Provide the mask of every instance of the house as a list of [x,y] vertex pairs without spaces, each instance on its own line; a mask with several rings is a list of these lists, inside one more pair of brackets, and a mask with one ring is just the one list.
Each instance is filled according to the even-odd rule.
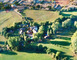
[[34,27],[30,27],[30,30],[34,31],[33,32],[33,33],[37,33],[38,31],[38,29],[35,25]]
[[9,0],[0,0],[0,2],[4,3],[9,2]]
[[55,0],[56,4],[63,6],[68,5],[70,2],[70,0]]
[[11,5],[12,8],[16,8],[17,6],[14,4]]
[[20,28],[19,30],[19,34],[23,34],[23,33],[25,30],[25,28]]
[[32,40],[33,37],[33,33],[37,33],[38,32],[38,28],[35,26],[33,27],[29,27],[29,29],[27,31],[27,36],[31,37]]

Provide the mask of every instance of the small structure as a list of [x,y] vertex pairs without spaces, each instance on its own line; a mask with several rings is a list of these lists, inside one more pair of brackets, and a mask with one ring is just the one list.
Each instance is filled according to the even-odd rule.
[[19,34],[23,34],[23,33],[25,30],[25,28],[20,28],[19,33]]
[[34,31],[33,32],[33,33],[37,33],[38,31],[38,29],[35,25],[34,27],[30,27],[30,30]]
[[16,8],[17,6],[14,4],[11,5],[12,8]]
[[37,33],[38,31],[38,29],[35,25],[34,27],[30,27],[27,31],[27,36],[28,36],[32,38],[33,38],[33,33]]

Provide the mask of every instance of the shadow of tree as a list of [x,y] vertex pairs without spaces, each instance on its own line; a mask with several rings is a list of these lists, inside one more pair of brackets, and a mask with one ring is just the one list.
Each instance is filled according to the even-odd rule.
[[3,44],[6,42],[1,41],[0,40],[0,44],[4,45]]
[[12,51],[2,51],[0,52],[1,54],[12,55],[17,55],[17,53]]
[[60,36],[56,38],[60,39],[69,40],[71,40],[71,38],[67,37],[62,37]]
[[56,54],[57,51],[61,52],[61,54],[62,54],[66,53],[58,50],[52,49],[50,49],[51,51],[52,52]]
[[33,20],[33,19],[29,17],[25,17],[25,19],[29,20]]
[[66,60],[72,60],[74,59],[70,59],[74,56],[66,55],[62,55],[62,58],[66,57]]
[[[74,56],[66,55],[65,56],[65,52],[59,51],[60,50],[50,49],[51,51],[52,52],[56,54],[58,52],[60,52],[60,56],[58,57],[62,58],[66,58],[66,60],[72,60],[70,59]],[[61,59],[60,58],[60,60],[61,60]]]
[[69,46],[71,44],[69,42],[63,41],[50,41],[51,44],[56,44],[54,45],[58,44],[57,45]]

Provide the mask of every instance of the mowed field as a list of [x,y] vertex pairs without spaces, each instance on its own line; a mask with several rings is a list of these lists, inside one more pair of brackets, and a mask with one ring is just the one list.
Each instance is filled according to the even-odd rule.
[[50,11],[38,10],[26,10],[23,12],[27,15],[26,16],[31,18],[35,21],[33,22],[38,22],[39,23],[48,21],[52,22],[56,19],[62,16],[58,14],[60,13],[57,11]]
[[13,11],[8,11],[10,12],[2,11],[4,12],[0,12],[0,33],[2,30],[2,28],[7,27],[8,27],[12,26],[15,22],[19,22],[22,21],[22,17],[17,14],[17,13]]
[[5,52],[7,53],[0,54],[0,60],[52,60],[51,56],[46,54],[42,54],[38,53],[40,54],[35,53],[31,53],[23,52]]

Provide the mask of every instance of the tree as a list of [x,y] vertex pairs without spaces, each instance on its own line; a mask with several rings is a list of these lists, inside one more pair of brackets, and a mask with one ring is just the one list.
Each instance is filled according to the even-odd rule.
[[51,10],[51,6],[48,6],[49,10]]
[[77,31],[76,31],[71,38],[71,42],[72,48],[74,53],[77,54]]
[[17,1],[13,3],[16,5],[21,5],[17,2]]
[[71,19],[68,19],[63,22],[62,23],[62,27],[67,28],[71,27],[72,23]]
[[42,6],[38,5],[37,4],[36,9],[41,9],[41,7]]
[[47,35],[49,36],[53,34],[53,29],[52,31],[51,25],[49,25],[47,31]]
[[53,23],[51,27],[52,27],[53,33],[54,35],[58,29],[61,28],[61,24],[58,22],[54,22],[56,23]]
[[7,41],[7,42],[9,46],[10,47],[12,48],[10,49],[17,50],[21,50],[23,46],[23,42],[20,37],[10,37]]
[[43,24],[41,27],[40,25],[38,32],[42,34],[44,34],[45,29]]
[[77,21],[76,22],[75,20],[74,25],[77,29]]
[[33,34],[33,38],[35,42],[36,41],[42,40],[43,37],[41,36],[44,34],[37,32],[39,33]]

